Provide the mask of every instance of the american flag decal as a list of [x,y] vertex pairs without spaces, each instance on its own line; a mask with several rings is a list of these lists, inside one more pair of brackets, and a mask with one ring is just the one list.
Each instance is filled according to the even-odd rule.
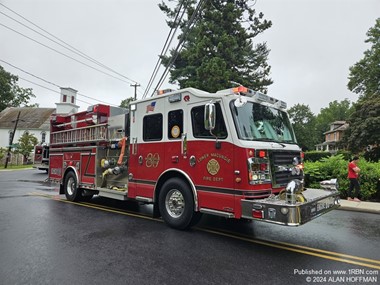
[[146,109],[146,113],[150,112],[151,110],[153,113],[156,103],[156,101],[153,102],[152,101],[150,105],[147,105]]

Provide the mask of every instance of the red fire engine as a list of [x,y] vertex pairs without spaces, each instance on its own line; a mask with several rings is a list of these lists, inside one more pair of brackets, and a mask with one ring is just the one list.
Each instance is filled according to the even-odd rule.
[[287,103],[241,86],[212,93],[190,88],[162,93],[147,99],[132,102],[128,110],[99,104],[91,107],[86,111],[70,115],[52,115],[51,120],[50,161],[49,180],[60,183],[60,194],[65,194],[69,201],[87,201],[95,195],[122,200],[131,199],[154,205],[154,216],[161,216],[166,223],[173,228],[184,229],[194,225],[203,213],[238,219],[252,219],[292,226],[303,224],[339,206],[338,188],[334,180],[325,182],[324,189],[303,189],[303,157],[286,112]]
[[49,168],[49,146],[47,145],[36,145],[34,149],[34,155],[33,168],[35,168],[39,170],[43,170],[47,172],[48,172]]

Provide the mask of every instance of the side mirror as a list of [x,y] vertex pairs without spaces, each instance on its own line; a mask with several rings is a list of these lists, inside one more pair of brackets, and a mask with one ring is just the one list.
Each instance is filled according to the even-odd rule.
[[205,129],[211,131],[215,128],[216,118],[216,109],[215,104],[211,103],[209,103],[205,105],[204,118],[204,125]]

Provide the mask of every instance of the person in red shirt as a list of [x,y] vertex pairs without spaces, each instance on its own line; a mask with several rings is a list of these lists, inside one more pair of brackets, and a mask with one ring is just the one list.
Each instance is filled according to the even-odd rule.
[[[357,165],[358,161],[359,161],[359,157],[356,156],[349,162],[348,167],[348,176],[350,183],[348,192],[348,196],[347,200],[352,201],[361,202],[358,198],[359,193],[360,189],[360,185],[358,179],[360,171],[360,169]],[[354,195],[352,196],[353,189],[355,189]]]

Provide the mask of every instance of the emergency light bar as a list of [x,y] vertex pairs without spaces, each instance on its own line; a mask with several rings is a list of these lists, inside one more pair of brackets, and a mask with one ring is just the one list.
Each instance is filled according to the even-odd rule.
[[173,89],[166,89],[162,90],[157,90],[156,95],[161,95],[174,91]]
[[218,91],[217,93],[224,95],[228,95],[232,93],[245,96],[251,97],[257,101],[260,102],[266,102],[271,104],[278,108],[284,109],[288,108],[286,102],[276,99],[258,91],[255,91],[246,87],[242,86],[238,86],[230,89],[222,90]]

